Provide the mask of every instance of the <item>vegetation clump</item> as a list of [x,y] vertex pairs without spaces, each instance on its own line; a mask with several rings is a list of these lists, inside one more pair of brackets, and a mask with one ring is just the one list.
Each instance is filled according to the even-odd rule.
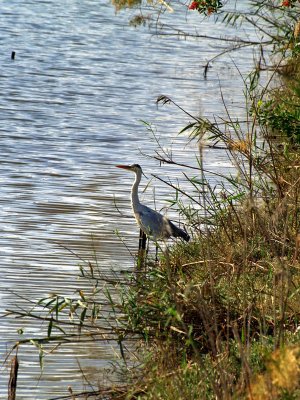
[[[273,149],[273,164],[265,181],[257,182],[257,191],[268,183],[270,176],[277,177],[270,186],[270,191],[262,190],[259,202],[256,196],[251,199],[250,192],[233,203],[229,196],[221,195],[222,203],[215,204],[215,214],[210,220],[210,227],[195,237],[193,243],[174,246],[162,258],[158,267],[150,269],[128,292],[130,302],[124,301],[132,329],[143,333],[144,337],[150,338],[152,357],[146,365],[145,392],[143,398],[157,398],[168,399],[171,392],[174,399],[189,398],[200,399],[207,398],[270,398],[259,397],[258,390],[262,391],[261,381],[265,382],[266,390],[271,385],[272,398],[278,398],[285,393],[295,396],[299,389],[298,380],[291,384],[292,377],[300,373],[298,358],[300,305],[299,218],[299,153],[291,150],[283,152],[280,146],[278,150]],[[291,369],[293,375],[288,378],[281,374],[288,374]],[[281,364],[280,368],[275,367],[276,359]],[[283,367],[285,361],[294,367]],[[263,167],[265,171],[266,158]]]
[[[269,88],[270,84],[258,91],[259,69],[252,73],[246,82],[247,123],[241,124],[229,115],[219,125],[202,118],[190,116],[194,119],[183,131],[199,144],[198,174],[184,173],[192,191],[184,192],[180,187],[170,204],[187,219],[194,232],[193,242],[186,244],[178,244],[163,251],[159,264],[148,262],[148,270],[124,293],[123,306],[131,329],[140,332],[145,339],[144,366],[137,380],[127,395],[128,399],[295,399],[300,397],[300,333],[299,329],[300,309],[300,242],[299,219],[300,158],[299,69],[297,48],[298,36],[290,54],[283,57],[270,79],[273,85],[275,75],[281,79],[274,89]],[[203,149],[207,143],[226,149],[237,170],[237,175],[222,177],[228,183],[212,188],[203,165]],[[175,160],[164,153],[154,156],[161,162],[176,164]],[[159,102],[176,105],[169,97],[161,96]],[[188,170],[189,166],[178,164]]]

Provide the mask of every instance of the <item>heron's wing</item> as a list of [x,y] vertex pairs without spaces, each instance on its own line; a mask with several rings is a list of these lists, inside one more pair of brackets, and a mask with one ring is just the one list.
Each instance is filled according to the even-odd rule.
[[163,216],[159,213],[153,210],[146,206],[141,206],[135,213],[136,220],[143,231],[149,236],[153,237],[155,240],[166,236],[165,227],[165,220]]

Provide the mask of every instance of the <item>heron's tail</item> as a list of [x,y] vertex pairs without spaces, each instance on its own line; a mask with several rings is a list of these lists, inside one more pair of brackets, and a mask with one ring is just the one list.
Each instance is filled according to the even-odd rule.
[[178,227],[170,221],[169,221],[172,232],[172,236],[176,237],[180,237],[184,240],[188,242],[190,240],[190,236],[183,230]]

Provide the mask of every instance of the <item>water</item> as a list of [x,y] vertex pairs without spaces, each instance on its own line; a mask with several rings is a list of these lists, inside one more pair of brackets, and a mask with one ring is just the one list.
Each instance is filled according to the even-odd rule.
[[[28,298],[33,302],[52,293],[70,296],[87,284],[77,279],[79,258],[93,262],[96,253],[100,270],[106,273],[113,269],[131,271],[133,264],[132,258],[115,233],[117,229],[131,251],[136,248],[138,231],[130,212],[129,193],[133,176],[115,168],[116,164],[138,162],[149,176],[151,172],[164,177],[182,180],[182,173],[178,167],[162,165],[141,153],[153,155],[158,144],[140,120],[154,124],[162,146],[172,148],[174,157],[178,162],[192,163],[197,149],[194,143],[186,147],[186,137],[177,137],[178,131],[190,120],[173,106],[157,107],[154,100],[161,94],[168,95],[190,113],[212,116],[225,114],[220,94],[220,87],[228,106],[237,117],[242,115],[242,83],[238,72],[227,55],[215,61],[206,81],[203,77],[203,65],[222,49],[219,43],[208,41],[184,41],[171,37],[159,38],[144,28],[128,28],[128,13],[115,14],[113,8],[105,1],[27,1],[7,0],[1,2],[0,107],[1,122],[0,149],[1,185],[0,208],[0,278],[1,313],[8,309],[27,308]],[[68,385],[80,392],[85,385],[80,368],[84,368],[89,379],[96,382],[115,356],[116,344],[76,343],[63,346],[46,356],[43,375],[40,370],[37,350],[31,345],[23,345],[19,351],[20,371],[18,381],[18,399],[45,399],[67,393]],[[47,329],[37,321],[1,318],[0,335],[0,354],[2,362],[16,339],[41,335]],[[204,162],[207,169],[219,173],[232,167],[225,152],[206,148]],[[156,207],[160,209],[172,195],[169,188],[154,180],[143,196],[148,205],[153,206],[152,194],[155,186]],[[242,74],[250,69],[251,50],[245,49],[234,56]],[[187,20],[192,24],[201,24],[201,32],[211,34],[212,21],[202,21],[197,13],[190,13]],[[5,398],[7,390],[8,366],[3,364],[0,375],[0,397]],[[178,25],[187,26],[186,15],[175,13],[166,17]],[[213,29],[225,35],[224,26],[218,25]],[[9,59],[12,51],[16,52],[15,61]],[[21,328],[25,331],[22,337],[16,331]],[[116,210],[115,201],[123,216]]]

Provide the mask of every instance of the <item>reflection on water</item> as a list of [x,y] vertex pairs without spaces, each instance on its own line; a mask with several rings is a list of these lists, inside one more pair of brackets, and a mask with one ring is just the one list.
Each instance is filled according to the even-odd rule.
[[[242,90],[237,83],[238,71],[223,59],[216,62],[208,80],[204,80],[201,66],[221,49],[205,42],[185,42],[173,38],[159,39],[142,28],[134,30],[127,26],[126,14],[115,15],[110,5],[91,0],[82,2],[71,0],[66,2],[9,0],[3,3],[0,18],[1,33],[0,108],[1,117],[0,154],[1,180],[0,213],[1,232],[0,283],[1,310],[24,307],[28,298],[33,302],[52,293],[72,295],[86,283],[77,279],[79,259],[93,260],[96,252],[99,266],[105,273],[112,269],[130,271],[132,267],[132,257],[115,233],[118,229],[130,251],[136,248],[138,231],[130,212],[129,193],[133,177],[119,171],[114,166],[121,163],[141,163],[146,174],[152,172],[175,179],[183,180],[177,167],[159,165],[141,153],[153,154],[157,144],[139,120],[155,123],[162,146],[172,146],[173,155],[178,161],[190,163],[196,150],[192,145],[185,147],[186,139],[175,135],[189,120],[172,107],[156,108],[155,99],[162,94],[168,95],[191,113],[213,116],[224,112],[220,97],[220,86],[231,110],[240,115],[244,112],[235,106],[241,102]],[[26,344],[19,350],[20,366],[18,399],[45,399],[65,392],[68,386],[81,390],[83,385],[80,365],[85,367],[90,379],[93,373],[109,366],[115,354],[114,344],[100,345],[92,342],[82,345],[78,342],[60,347],[55,353],[46,355],[44,373],[40,371],[37,350]],[[42,334],[39,321],[19,320],[7,318],[1,320],[0,335],[0,352],[2,361],[13,342],[18,338],[17,329],[23,328],[25,337]],[[206,149],[204,162],[207,168],[218,173],[228,170],[230,164],[225,153]],[[156,181],[156,207],[160,209],[171,195],[169,188]],[[248,69],[250,50],[242,50],[237,61],[242,72]],[[3,366],[0,376],[0,394],[5,395],[7,388],[7,370]],[[144,195],[146,203],[153,206],[151,185]],[[202,33],[211,30],[211,22],[201,21]],[[16,51],[16,59],[12,62],[10,55],[12,50]],[[197,15],[193,14],[190,21],[199,23]],[[181,23],[186,24],[185,15]]]

